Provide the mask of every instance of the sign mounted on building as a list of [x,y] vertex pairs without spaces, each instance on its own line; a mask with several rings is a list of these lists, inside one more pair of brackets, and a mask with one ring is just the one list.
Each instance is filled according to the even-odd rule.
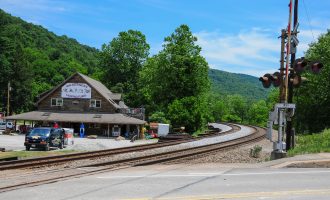
[[91,97],[91,89],[87,84],[83,83],[66,83],[62,88],[61,93],[61,97],[64,98],[75,98],[90,99]]

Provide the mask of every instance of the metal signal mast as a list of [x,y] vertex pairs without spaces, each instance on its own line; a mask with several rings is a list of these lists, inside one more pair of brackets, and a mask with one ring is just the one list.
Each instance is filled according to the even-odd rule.
[[[294,130],[292,127],[292,118],[294,114],[296,105],[293,102],[293,87],[299,87],[304,79],[305,78],[300,76],[301,72],[308,68],[314,73],[318,73],[324,65],[319,62],[311,62],[305,59],[304,57],[296,59],[295,53],[299,42],[297,37],[299,24],[298,21],[298,0],[294,0],[293,24],[293,28],[291,31],[292,12],[293,4],[292,0],[290,0],[289,7],[289,20],[287,28],[281,31],[281,49],[280,72],[276,72],[273,74],[266,74],[262,77],[259,78],[265,88],[269,88],[272,84],[275,87],[280,87],[280,93],[279,102],[274,106],[274,111],[269,114],[268,129],[267,137],[272,141],[272,125],[274,124],[278,125],[278,140],[274,144],[273,158],[280,158],[286,156],[286,151],[294,147]],[[286,142],[284,142],[284,133],[286,133]]]

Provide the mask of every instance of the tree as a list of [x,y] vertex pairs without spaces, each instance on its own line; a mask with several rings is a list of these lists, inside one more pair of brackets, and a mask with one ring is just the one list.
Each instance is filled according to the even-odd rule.
[[279,102],[279,89],[277,88],[273,88],[269,93],[267,98],[266,101],[267,105],[270,111],[271,110],[274,108],[275,104]]
[[230,110],[229,111],[230,115],[237,116],[235,117],[230,117],[233,118],[236,120],[240,119],[239,120],[239,122],[243,122],[245,120],[247,113],[248,108],[247,107],[247,103],[242,96],[238,95],[228,95],[226,100],[227,102],[227,106]]
[[104,44],[100,53],[100,57],[101,67],[103,68],[104,72],[102,79],[105,84],[108,88],[115,87],[121,87],[125,95],[125,99],[127,104],[131,106],[138,106],[136,100],[137,93],[136,95],[137,86],[138,74],[147,58],[149,54],[149,44],[147,44],[145,36],[139,31],[129,30],[126,32],[122,32],[107,45]]
[[170,122],[170,121],[166,119],[166,117],[165,113],[161,112],[155,112],[149,117],[149,121],[151,122],[155,122],[169,124]]
[[210,86],[208,76],[208,64],[200,54],[201,48],[194,43],[198,40],[190,31],[189,27],[186,25],[180,25],[171,36],[165,38],[163,48],[158,54],[147,60],[146,64],[140,75],[140,86],[142,87],[141,91],[147,101],[148,101],[153,105],[163,110],[167,108],[167,105],[171,104],[174,100],[192,96],[198,97],[205,94],[209,90]]
[[206,125],[207,121],[209,118],[206,107],[205,101],[199,99],[195,97],[185,97],[185,98],[174,100],[168,107],[168,118],[169,118],[171,122],[173,127],[179,127],[184,126],[186,131],[190,133],[196,132],[196,131],[200,129],[205,125]]
[[10,92],[10,100],[11,98],[10,107],[11,107],[10,114],[13,112],[21,112],[30,110],[33,106],[33,100],[31,91],[32,79],[30,78],[33,74],[29,64],[25,58],[24,50],[20,44],[16,44],[14,49],[11,62],[11,68],[8,79],[8,83],[10,80],[10,87],[12,88]]
[[295,97],[295,101],[297,105],[295,127],[298,132],[318,132],[330,126],[330,59],[329,55],[330,49],[330,30],[327,33],[319,37],[318,42],[311,44],[305,56],[307,60],[314,61],[320,61],[324,66],[319,74],[316,75],[306,71],[303,75],[308,81],[296,90]]
[[165,38],[163,48],[158,54],[148,59],[144,67],[140,73],[139,85],[140,85],[140,92],[143,96],[143,100],[148,104],[146,107],[151,112],[157,111],[168,112],[168,117],[174,125],[183,126],[187,126],[189,131],[195,131],[200,128],[206,120],[206,116],[201,110],[207,110],[205,98],[205,94],[209,91],[210,87],[208,76],[208,64],[200,54],[201,48],[194,43],[198,40],[191,32],[187,25],[180,25],[171,36]]
[[259,102],[253,103],[248,112],[248,118],[249,124],[260,126],[266,126],[267,120],[268,120],[269,110],[265,101],[264,100],[260,100]]
[[0,106],[5,108],[7,92],[7,85],[10,80],[12,89],[11,94],[11,107],[15,113],[32,110],[34,102],[39,94],[48,90],[67,78],[77,71],[89,75],[100,72],[97,63],[98,50],[87,46],[79,44],[76,40],[63,36],[58,36],[39,26],[28,23],[18,18],[11,16],[0,9],[0,70],[1,74],[0,79],[0,93],[3,97]]
[[209,93],[207,101],[207,105],[209,105],[204,109],[208,109],[210,113],[211,119],[213,121],[215,121],[219,122],[224,120],[224,117],[227,113],[228,115],[229,110],[223,97],[219,95],[211,93]]

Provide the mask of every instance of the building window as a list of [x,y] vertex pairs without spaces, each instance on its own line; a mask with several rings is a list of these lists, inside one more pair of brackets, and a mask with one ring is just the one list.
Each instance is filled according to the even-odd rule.
[[91,99],[90,102],[90,107],[95,108],[101,108],[101,100],[99,100]]
[[63,99],[61,98],[52,98],[51,101],[51,106],[63,106]]

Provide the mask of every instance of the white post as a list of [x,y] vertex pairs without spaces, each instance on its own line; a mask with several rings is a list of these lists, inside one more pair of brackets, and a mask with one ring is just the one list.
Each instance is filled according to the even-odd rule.
[[110,128],[108,123],[107,135],[109,139],[110,132]]
[[285,121],[284,116],[285,112],[284,111],[286,110],[282,109],[279,109],[279,124],[278,139],[279,151],[282,152],[283,152],[283,141],[284,125],[284,119]]

